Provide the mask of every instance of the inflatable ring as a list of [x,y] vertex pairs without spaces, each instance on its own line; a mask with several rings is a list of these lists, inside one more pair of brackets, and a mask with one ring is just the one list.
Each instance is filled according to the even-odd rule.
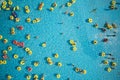
[[60,74],[56,74],[56,78],[60,78],[62,76]]
[[2,52],[3,54],[7,54],[7,50],[3,50]]
[[12,1],[8,1],[8,4],[11,5],[14,3]]
[[72,5],[69,1],[66,5],[68,6],[66,7],[70,7]]
[[14,16],[10,15],[10,20],[14,20]]
[[14,59],[18,59],[16,58],[20,57],[16,54],[13,55]]
[[57,65],[60,67],[62,66],[62,63],[60,62],[59,61]]
[[3,37],[2,34],[1,36],[0,34],[0,41]]
[[117,63],[115,62],[111,62],[111,66],[115,67],[116,65],[117,67]]
[[4,39],[3,42],[4,44],[8,43],[8,39]]
[[20,62],[21,65],[24,65],[25,63],[24,59],[23,61],[22,59]]
[[34,66],[37,67],[39,64],[39,62],[34,62]]
[[10,80],[12,79],[12,76],[11,75],[7,75],[7,79]]
[[30,48],[26,47],[25,50],[26,52],[30,51]]
[[86,74],[88,72],[86,70],[82,70],[81,72],[82,74]]
[[55,55],[54,53],[54,57],[57,58],[60,56],[56,53]]
[[21,71],[22,68],[19,66],[17,68],[18,71]]
[[15,22],[19,22],[20,20],[20,18],[15,18]]
[[107,65],[109,63],[108,60],[103,60],[103,64]]
[[92,18],[88,18],[90,19],[86,20],[90,23],[94,22],[93,21]]
[[105,70],[107,70],[107,72],[111,72],[112,69],[109,67]]
[[8,51],[11,51],[12,50],[12,46],[8,46]]
[[31,22],[31,18],[29,16],[26,20],[28,23]]
[[31,75],[27,75],[26,78],[26,79],[30,80],[28,79],[31,79]]
[[49,10],[52,11],[55,9],[52,7],[51,6]]
[[97,40],[93,40],[93,44],[97,45],[96,44],[99,42]]
[[36,79],[38,79],[38,75],[36,73],[33,78]]
[[103,57],[107,54],[105,52],[101,52],[101,56]]
[[44,42],[43,44],[42,42],[42,47],[46,47],[46,42]]
[[73,51],[77,51],[77,47],[73,47],[72,49]]
[[7,64],[7,62],[8,61],[4,60],[3,59],[2,64]]
[[74,16],[74,12],[70,12],[69,14],[70,16]]
[[32,51],[30,49],[28,52],[29,55],[32,55]]

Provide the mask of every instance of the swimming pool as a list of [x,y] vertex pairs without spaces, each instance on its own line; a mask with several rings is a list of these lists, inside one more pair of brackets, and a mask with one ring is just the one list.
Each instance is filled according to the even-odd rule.
[[[120,20],[120,9],[118,4],[116,5],[118,9],[114,10],[109,10],[110,0],[76,0],[76,2],[69,7],[65,7],[67,6],[63,5],[70,1],[68,0],[47,0],[49,1],[43,0],[11,0],[13,1],[13,5],[11,6],[19,6],[21,10],[15,11],[15,12],[20,20],[20,22],[16,22],[12,20],[9,20],[9,16],[10,16],[12,11],[11,10],[5,11],[7,10],[0,10],[0,33],[3,37],[0,41],[0,46],[1,54],[0,60],[3,60],[3,50],[7,50],[8,46],[12,46],[12,51],[7,51],[7,54],[8,58],[6,59],[7,63],[6,65],[0,65],[0,80],[7,80],[6,75],[10,75],[12,76],[12,80],[27,80],[25,76],[30,75],[32,80],[35,74],[39,75],[39,80],[44,73],[45,75],[45,80],[57,80],[56,75],[56,74],[60,74],[62,76],[58,79],[61,80],[115,80],[120,80],[120,67],[119,63],[120,63],[119,57],[120,57],[119,51],[120,43],[119,44],[120,36],[119,28],[120,24],[119,22]],[[110,30],[105,28],[107,31],[102,33],[101,28],[104,28],[104,25],[107,21],[110,24],[115,23],[117,26],[117,28],[110,29]],[[111,62],[116,62],[117,66],[109,72],[106,71],[106,68],[110,67]],[[75,72],[74,68],[75,67],[77,67],[88,72],[84,75],[79,72]],[[23,48],[15,44],[13,44],[13,40],[15,40],[19,42],[24,42],[24,46],[25,48]],[[74,40],[75,44],[76,51],[72,50],[74,45],[69,45],[69,40]],[[55,1],[57,3],[57,7],[55,7],[53,11],[48,10]],[[45,2],[42,11],[38,10],[38,7],[41,2]],[[46,61],[46,57],[50,57],[53,63],[54,64],[50,65]],[[110,54],[110,52],[113,56],[106,55],[104,58],[99,55],[101,52],[105,52],[106,54]],[[24,6],[28,5],[30,10],[30,13],[25,13]],[[33,20],[37,18],[39,18],[42,20],[40,22],[33,24],[32,21]],[[26,47],[30,48],[31,52],[32,50],[32,55],[30,55],[25,51]],[[10,33],[12,26],[15,30],[15,34],[11,35]],[[93,21],[92,23],[88,23],[86,20],[90,17]],[[26,64],[22,65],[21,66],[20,62],[24,57],[25,63]],[[31,18],[31,22],[30,23],[26,22],[26,20],[29,16]],[[106,59],[109,63],[106,65],[101,62]],[[54,53],[58,53],[59,57],[58,58],[54,58]],[[92,42],[93,40],[97,40],[98,42],[95,46]],[[34,66],[34,62],[39,62],[39,65],[36,67]],[[8,43],[4,44],[3,41],[4,39],[8,39]],[[30,39],[26,39],[26,34],[30,34]],[[22,67],[20,71],[16,70],[17,66],[18,66]],[[105,42],[101,41],[105,38],[109,39],[108,40],[108,42]],[[60,66],[59,68],[57,64],[59,62],[63,63],[62,64],[61,68]],[[17,54],[19,57],[16,59],[14,59],[14,54]],[[70,12],[74,12],[74,16],[69,16]],[[93,27],[94,24],[98,24],[98,28]],[[19,30],[19,26],[21,26],[25,29]],[[40,46],[44,43],[47,45],[44,47]],[[32,68],[32,71],[28,71],[28,67]],[[111,36],[107,37],[107,35],[113,35],[115,34],[117,36]],[[120,0],[116,0],[116,2],[120,3]],[[115,60],[111,60],[111,58],[115,58]],[[73,68],[73,65],[70,64],[74,64]]]

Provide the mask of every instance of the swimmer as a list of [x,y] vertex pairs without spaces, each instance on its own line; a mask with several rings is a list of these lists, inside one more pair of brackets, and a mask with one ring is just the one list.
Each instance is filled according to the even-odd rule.
[[55,7],[57,7],[57,3],[55,2],[50,6]]
[[46,76],[44,73],[40,79],[41,80],[45,80],[45,76]]
[[97,28],[99,29],[103,32],[106,32],[106,29],[104,28]]
[[69,78],[67,78],[67,80],[72,80]]
[[93,25],[95,28],[98,28],[98,24],[97,23]]
[[18,16],[16,12],[14,11],[13,10],[12,14],[14,17],[15,18],[19,17]]
[[111,5],[108,7],[112,10],[116,10],[119,9],[115,6]]
[[1,56],[5,59],[9,58],[8,57],[7,54],[3,54],[5,55]]
[[23,47],[24,49],[24,42],[21,42],[19,46]]
[[112,23],[113,28],[117,28],[117,25],[114,23]]
[[64,22],[60,22],[57,24],[64,24]]
[[33,37],[36,39],[37,39],[40,37],[38,36]]
[[20,30],[23,30],[23,26],[18,26],[16,27]]
[[68,11],[65,11],[64,14],[68,14]]
[[97,10],[97,8],[96,8],[92,10],[91,9],[90,13],[98,11]]
[[71,65],[74,67],[76,66],[72,63]]
[[78,29],[81,27],[79,26],[75,27]]
[[116,31],[112,32],[116,34],[118,32]]
[[101,41],[105,42],[108,42],[108,38],[105,38]]
[[116,2],[118,3],[115,4],[120,5],[120,3]]
[[105,22],[104,27],[107,27],[109,25],[108,22]]
[[112,56],[114,55],[110,54],[108,55]]
[[115,60],[115,58],[106,58],[108,59]]
[[29,68],[27,69],[29,72],[33,70],[32,69],[31,67],[27,67]]
[[60,33],[60,35],[63,35],[65,33]]
[[107,37],[115,37],[117,35],[113,34],[115,35],[107,35]]
[[60,8],[64,8],[65,6],[66,5],[61,5]]
[[42,10],[42,9],[44,5],[44,3],[42,1],[39,5],[38,10]]
[[106,55],[113,56],[111,53],[110,54],[106,54]]

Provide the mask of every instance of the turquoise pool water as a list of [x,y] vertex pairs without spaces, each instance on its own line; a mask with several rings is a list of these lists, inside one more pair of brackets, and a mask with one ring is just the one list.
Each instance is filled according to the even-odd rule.
[[[66,80],[70,77],[70,80],[120,80],[120,55],[119,50],[120,44],[119,39],[120,41],[120,31],[119,33],[120,27],[119,29],[120,23],[120,6],[118,5],[117,4],[118,9],[116,10],[107,10],[111,0],[76,0],[76,3],[74,4],[70,7],[64,7],[64,5],[61,9],[61,5],[63,5],[69,1],[70,0],[16,0],[12,0],[14,4],[12,5],[15,6],[20,6],[20,11],[16,11],[17,14],[20,19],[20,22],[16,22],[9,20],[9,17],[12,11],[8,11],[0,10],[0,33],[3,37],[8,39],[8,43],[4,44],[2,40],[0,40],[0,49],[1,53],[0,60],[3,60],[2,55],[2,50],[6,50],[9,45],[13,47],[13,50],[8,52],[8,56],[7,63],[6,65],[0,65],[0,80],[6,80],[6,75],[10,74],[10,75],[14,77],[10,80],[26,80],[26,75],[28,74],[32,76],[32,80],[34,74],[38,74],[40,78],[42,74],[45,74],[45,80],[57,80],[56,76],[55,76],[58,72],[61,76],[62,77],[58,80]],[[107,53],[111,53],[115,59],[114,61],[118,64],[117,65],[114,70],[113,69],[110,73],[105,70],[105,68],[111,66],[109,65],[105,65],[100,62],[106,59],[107,58],[99,56],[99,53],[103,51]],[[94,28],[93,25],[98,22],[99,28],[103,28],[105,23],[105,22],[117,24],[118,28],[110,30],[108,30],[104,33],[100,31],[98,28]],[[24,42],[25,43],[25,47],[29,47],[32,51],[34,53],[30,56],[26,53],[24,49],[13,44],[11,41],[16,40],[20,42]],[[78,67],[82,69],[86,69],[87,70],[87,74],[83,74],[77,73],[74,71],[72,66],[67,64],[71,64],[71,63]],[[75,52],[71,50],[71,46],[68,41],[72,39],[75,40],[77,44],[77,51]],[[35,24],[29,23],[25,21],[27,17],[30,17],[32,20],[36,18],[41,18],[40,22]],[[116,31],[116,37],[108,37],[108,40],[109,39],[107,43],[102,42],[102,39],[107,37],[105,36],[109,34],[114,34],[113,31]],[[53,12],[48,10],[55,1],[58,5]],[[24,11],[24,7],[25,5],[29,5],[31,11],[28,15]],[[42,11],[37,10],[37,8],[40,2],[44,2],[44,6]],[[49,65],[46,61],[46,57],[51,57],[51,58],[54,63],[53,65]],[[22,66],[18,63],[21,59],[22,56],[26,60],[25,65]],[[10,32],[10,28],[14,26],[16,34],[11,36]],[[67,11],[70,12],[74,12],[75,15],[72,17],[66,14],[63,13]],[[39,64],[40,63],[38,67],[34,67],[33,62],[35,61],[39,61]],[[90,23],[86,22],[87,18],[92,18],[94,22]],[[32,39],[28,40],[25,38],[26,34],[30,34]],[[21,25],[25,28],[22,30],[18,30],[15,26],[20,26]],[[90,42],[94,40],[98,40],[98,44],[96,45],[95,45]],[[48,43],[47,44],[46,48],[44,48],[40,45],[44,42]],[[14,59],[13,56],[15,53],[19,55],[19,59]],[[52,56],[56,53],[60,54],[58,59],[57,59]],[[56,64],[57,62],[61,62],[63,66],[59,68]],[[17,66],[21,66],[22,70],[17,72],[16,68]],[[29,72],[28,73],[27,67],[31,67],[33,71]],[[94,9],[96,9],[96,12],[90,12]],[[39,36],[38,40],[37,38],[36,40],[35,36]],[[108,59],[107,60],[110,62],[113,60]],[[120,2],[120,0],[115,1]]]

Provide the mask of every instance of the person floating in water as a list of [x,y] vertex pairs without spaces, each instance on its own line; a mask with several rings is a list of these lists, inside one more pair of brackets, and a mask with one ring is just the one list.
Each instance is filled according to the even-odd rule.
[[92,13],[97,11],[97,8],[93,9],[89,12]]

